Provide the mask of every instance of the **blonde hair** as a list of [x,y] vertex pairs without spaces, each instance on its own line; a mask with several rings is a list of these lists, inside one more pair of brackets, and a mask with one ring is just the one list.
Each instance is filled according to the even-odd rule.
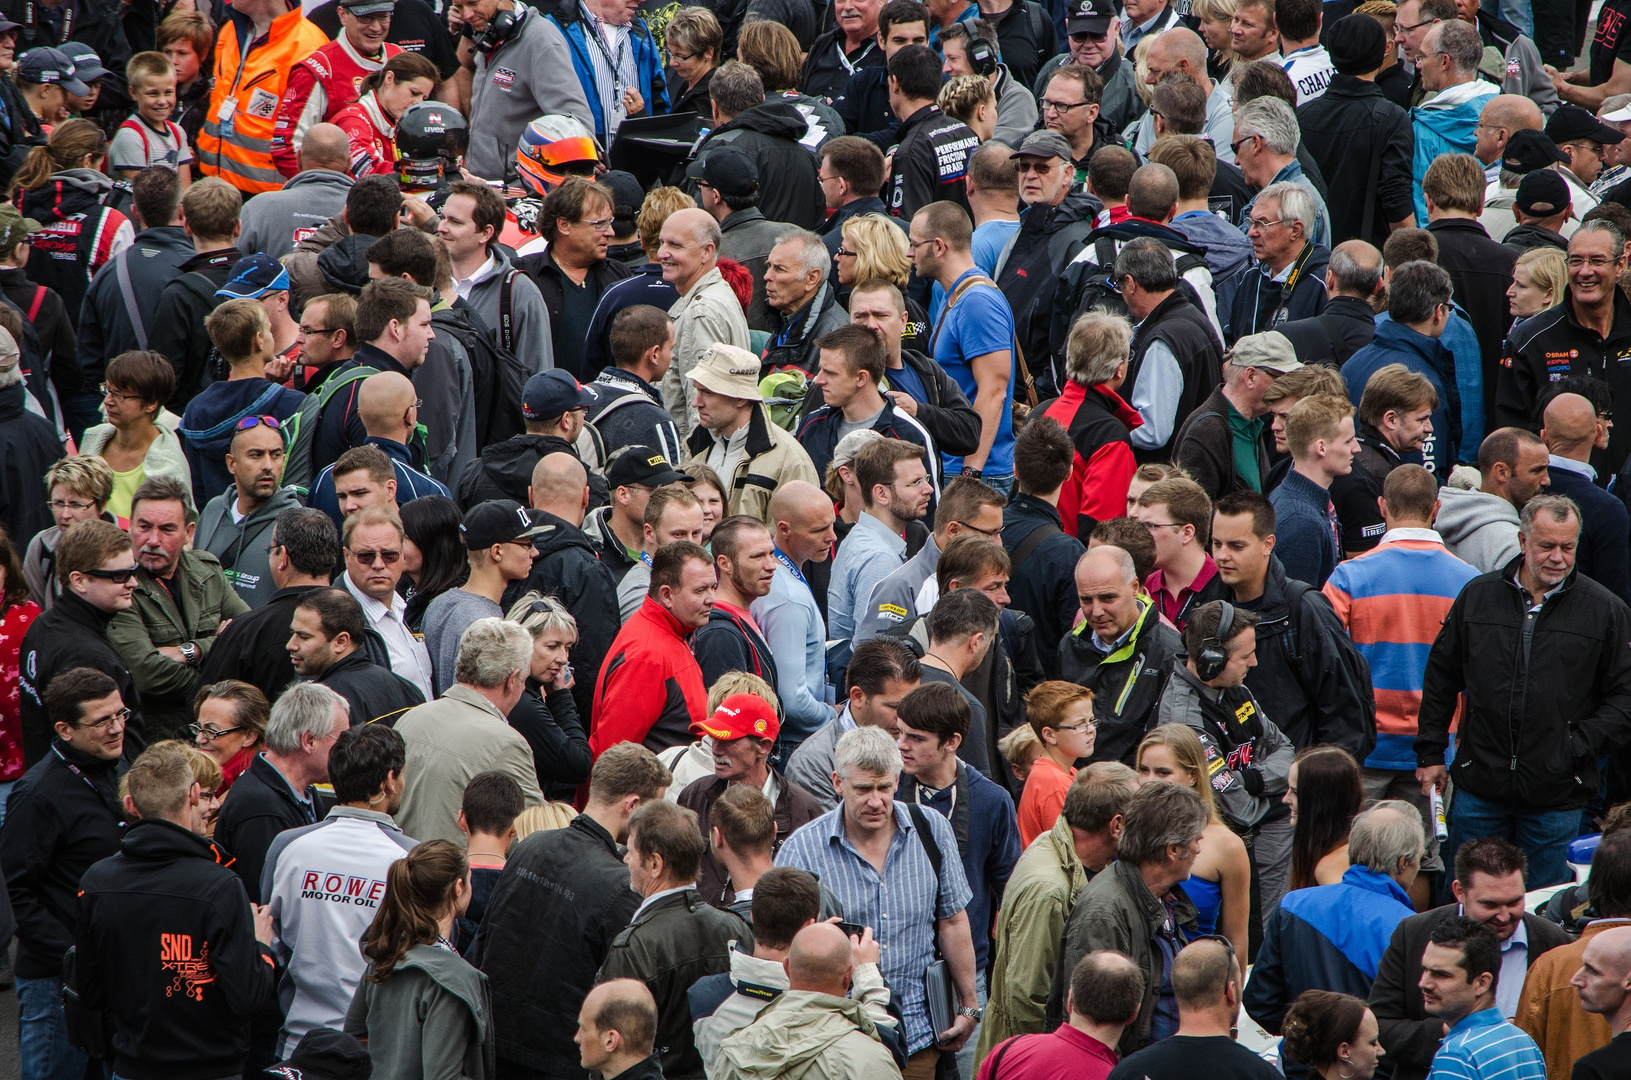
[[967,124],[973,119],[980,105],[985,103],[995,109],[995,95],[993,87],[986,77],[976,74],[953,77],[942,87],[936,103],[943,113]]
[[1316,393],[1299,401],[1287,415],[1285,423],[1285,436],[1289,450],[1294,458],[1307,454],[1314,441],[1320,439],[1333,440],[1338,437],[1341,420],[1354,416],[1355,410],[1349,399],[1332,394]]
[[60,459],[49,468],[44,478],[48,493],[51,488],[60,485],[67,487],[74,495],[92,500],[100,508],[105,506],[112,493],[113,481],[113,471],[101,457],[84,455]]
[[1135,762],[1140,762],[1146,749],[1153,746],[1166,746],[1172,754],[1179,768],[1189,773],[1194,782],[1193,786],[1206,808],[1211,822],[1220,824],[1221,820],[1207,774],[1205,751],[1194,729],[1185,724],[1174,723],[1159,726],[1147,733],[1137,747]]
[[876,279],[887,281],[899,288],[905,288],[912,268],[906,235],[895,222],[881,214],[867,213],[851,217],[842,227],[842,237],[856,250],[855,280],[859,282]]
[[575,618],[555,597],[543,595],[534,589],[524,594],[510,608],[506,616],[507,620],[521,625],[535,640],[552,631],[569,635],[573,642],[577,641],[579,634]]
[[138,89],[142,82],[150,78],[159,78],[174,77],[176,73],[173,63],[164,53],[155,51],[136,53],[126,65],[127,82],[132,89]]
[[1032,727],[1027,723],[1013,729],[1010,733],[999,740],[998,747],[1004,759],[1014,766],[1024,769],[1031,765],[1043,752],[1043,746]]
[[1152,104],[1154,87],[1148,81],[1149,69],[1147,55],[1159,33],[1151,33],[1145,35],[1134,48],[1133,57],[1135,68],[1135,88],[1146,109]]
[[551,801],[543,804],[527,807],[516,818],[513,823],[518,841],[536,832],[559,830],[567,827],[577,815],[576,809],[569,803]]
[[1557,304],[1561,299],[1568,280],[1566,256],[1564,252],[1554,247],[1537,247],[1524,252],[1516,261],[1515,266],[1526,267],[1535,286],[1544,290],[1548,296],[1548,307]]
[[661,229],[669,217],[680,210],[696,208],[697,204],[692,197],[677,187],[665,186],[656,188],[646,195],[636,220],[636,226],[642,246],[650,258],[655,261],[660,244]]
[[746,693],[759,697],[781,715],[781,706],[777,695],[762,678],[745,672],[729,671],[720,676],[708,692],[707,711],[711,715],[725,699],[736,694]]

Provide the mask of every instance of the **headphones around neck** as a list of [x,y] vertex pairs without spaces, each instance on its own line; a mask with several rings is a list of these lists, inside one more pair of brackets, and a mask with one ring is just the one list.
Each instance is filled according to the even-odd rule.
[[1215,633],[1204,640],[1201,648],[1195,658],[1196,674],[1203,682],[1209,682],[1219,676],[1226,666],[1229,658],[1227,643],[1230,638],[1235,610],[1228,601],[1219,601],[1221,608],[1219,624]]
[[997,47],[982,38],[971,35],[968,40],[966,51],[967,60],[974,73],[983,76],[989,76],[997,71],[999,60]]
[[472,38],[475,49],[485,54],[489,54],[497,50],[515,31],[521,19],[514,11],[504,10],[498,12],[489,22],[486,29]]

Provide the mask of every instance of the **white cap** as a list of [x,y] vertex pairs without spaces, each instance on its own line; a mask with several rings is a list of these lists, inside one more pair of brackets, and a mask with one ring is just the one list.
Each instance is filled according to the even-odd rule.
[[1608,123],[1618,123],[1631,121],[1631,102],[1625,106],[1610,113],[1602,114],[1599,119]]

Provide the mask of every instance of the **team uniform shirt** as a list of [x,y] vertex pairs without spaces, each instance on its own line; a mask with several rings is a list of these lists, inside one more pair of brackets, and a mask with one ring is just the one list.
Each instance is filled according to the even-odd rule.
[[979,137],[963,123],[942,114],[937,105],[927,105],[901,123],[898,144],[894,151],[893,177],[889,200],[890,213],[907,222],[918,210],[934,201],[952,201],[968,210],[965,180],[969,155],[979,146]]
[[417,845],[384,813],[338,805],[319,823],[280,833],[268,851],[262,876],[262,895],[268,896],[273,923],[273,950],[286,969],[279,986],[279,1003],[287,1013],[277,1055],[286,1058],[304,1034],[316,1027],[340,1028],[366,968],[359,941],[373,921],[385,892],[389,867]]
[[152,166],[165,166],[174,169],[182,165],[191,165],[194,160],[189,143],[183,130],[175,122],[165,121],[163,128],[155,128],[137,114],[124,121],[114,136],[109,149],[109,170],[146,168]]
[[1616,59],[1631,63],[1631,24],[1631,0],[1606,0],[1599,14],[1596,33],[1590,49],[1590,83],[1597,86],[1610,78]]
[[296,153],[307,131],[316,123],[333,121],[337,114],[360,99],[362,81],[370,74],[381,69],[391,57],[403,51],[400,46],[384,43],[378,59],[368,59],[355,51],[342,31],[339,37],[313,52],[291,70],[285,92],[279,105],[272,143],[272,156],[277,167],[285,176],[294,176],[299,170]]
[[1328,52],[1322,45],[1317,44],[1290,52],[1279,63],[1289,77],[1296,91],[1298,106],[1304,105],[1322,96],[1336,72]]
[[387,119],[374,94],[370,92],[357,102],[336,114],[332,122],[346,132],[349,138],[348,173],[356,179],[371,175],[393,175],[396,156],[394,141],[395,125]]

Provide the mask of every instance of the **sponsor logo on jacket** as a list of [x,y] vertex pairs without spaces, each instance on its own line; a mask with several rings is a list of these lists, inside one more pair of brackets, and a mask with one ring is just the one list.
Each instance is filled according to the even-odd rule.
[[309,870],[304,873],[300,895],[301,900],[312,899],[342,904],[375,908],[387,887],[385,881],[369,877],[316,870]]
[[161,970],[171,974],[173,979],[165,991],[166,998],[179,993],[196,1001],[202,1001],[204,986],[214,983],[214,975],[208,964],[208,942],[195,946],[193,935],[178,933],[160,933],[160,954]]

